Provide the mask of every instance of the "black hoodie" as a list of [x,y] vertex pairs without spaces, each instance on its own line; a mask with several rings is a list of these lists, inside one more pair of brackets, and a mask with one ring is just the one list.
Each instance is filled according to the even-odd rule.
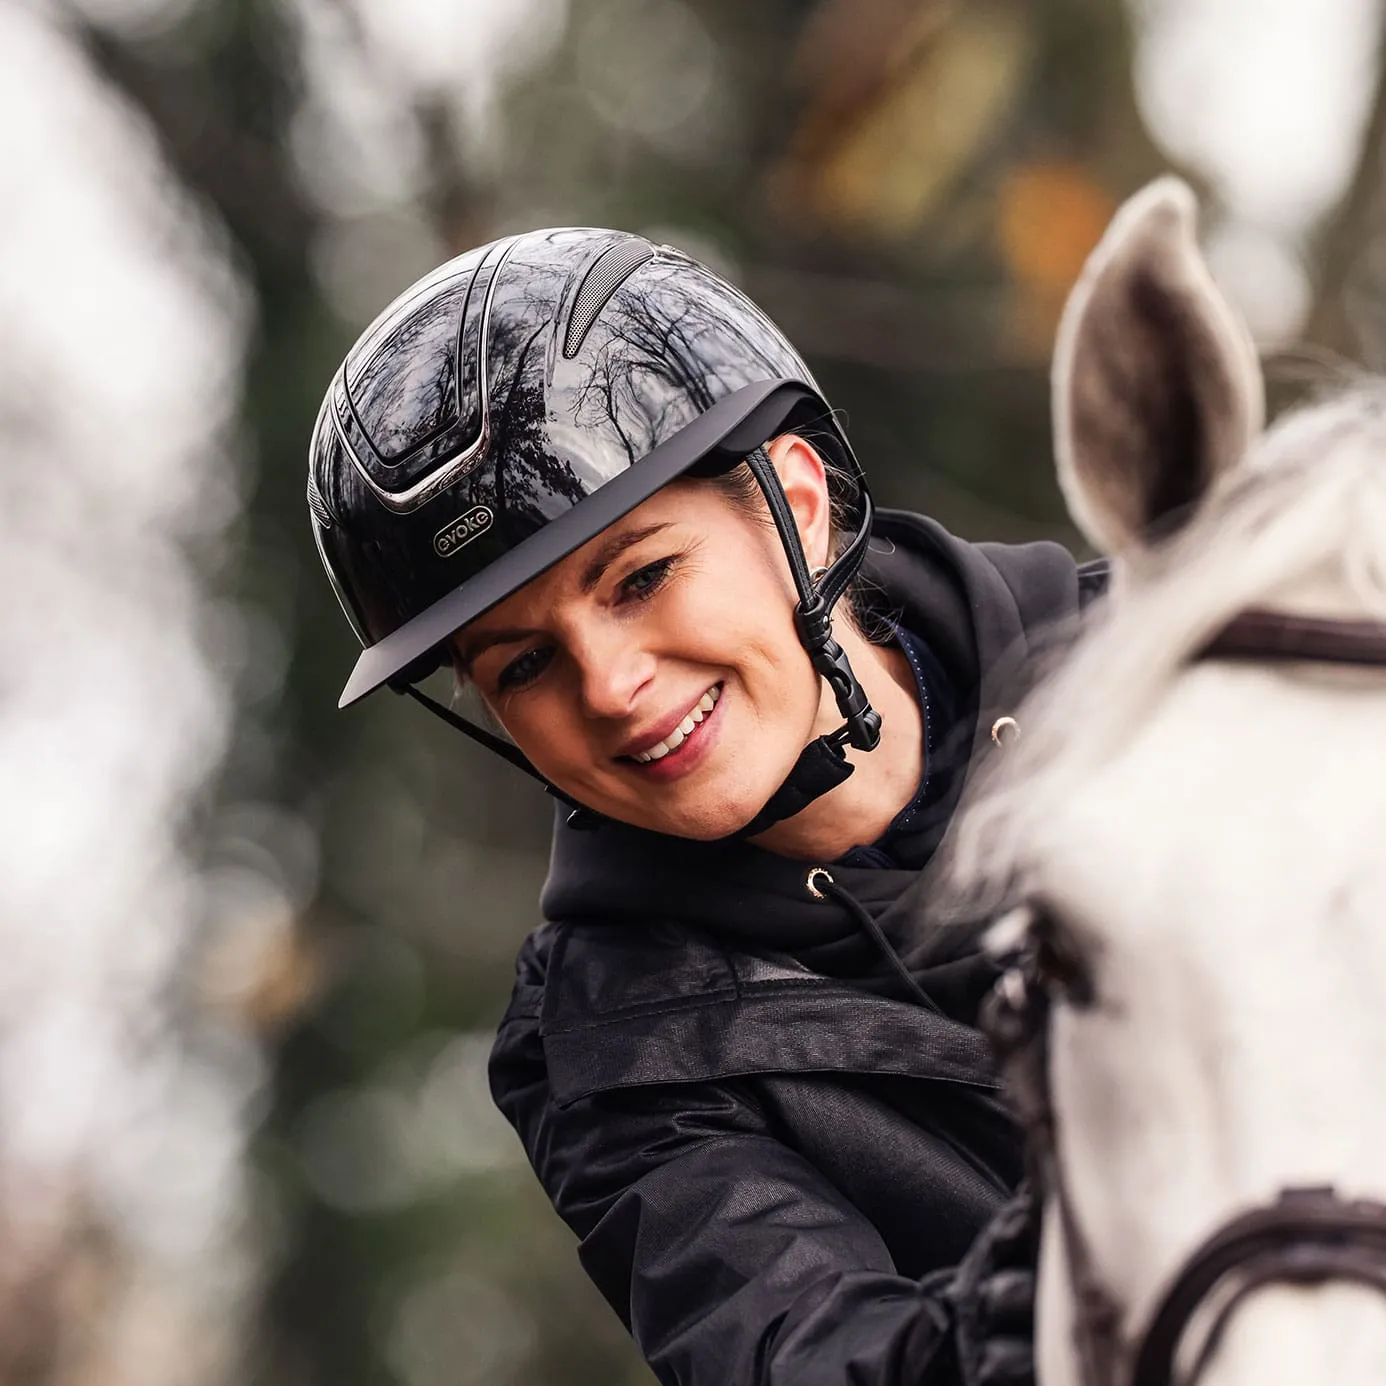
[[[817,898],[805,864],[739,842],[697,843],[612,824],[590,832],[558,822],[541,926],[521,951],[515,995],[499,1031],[490,1071],[495,1099],[516,1128],[552,1202],[579,1237],[582,1263],[628,1326],[661,1380],[689,1386],[801,1386],[954,1381],[945,1300],[932,1273],[955,1263],[1019,1177],[1019,1140],[998,1100],[987,1048],[974,1027],[979,999],[994,978],[969,929],[926,924],[919,871],[938,844],[970,769],[989,748],[993,719],[1012,710],[1041,649],[1061,636],[1105,577],[1098,566],[1080,571],[1059,545],[968,545],[919,515],[880,512],[865,572],[867,609],[920,637],[944,669],[957,713],[932,755],[928,773],[948,781],[910,828],[903,855],[910,869],[825,863],[840,898]],[[908,987],[871,933],[878,931],[909,968]]]

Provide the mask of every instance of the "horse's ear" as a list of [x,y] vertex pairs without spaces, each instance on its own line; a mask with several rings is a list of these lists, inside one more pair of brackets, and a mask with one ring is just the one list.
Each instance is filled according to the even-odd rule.
[[1059,481],[1074,522],[1101,552],[1117,554],[1137,549],[1179,524],[1195,508],[1215,479],[1239,461],[1264,420],[1264,385],[1256,352],[1245,324],[1217,289],[1195,243],[1196,199],[1186,183],[1167,176],[1147,186],[1124,205],[1089,260],[1066,305],[1058,334],[1053,370],[1054,427]]

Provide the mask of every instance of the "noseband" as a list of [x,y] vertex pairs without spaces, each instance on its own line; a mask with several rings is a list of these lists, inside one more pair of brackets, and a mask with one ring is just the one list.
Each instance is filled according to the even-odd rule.
[[[1056,996],[1073,993],[1065,968],[1056,969],[1032,931],[1003,974],[985,1008],[983,1023],[997,1051],[1027,1139],[1031,1176],[1041,1194],[1053,1201],[1063,1233],[1074,1306],[1074,1339],[1083,1386],[1194,1386],[1208,1364],[1235,1309],[1252,1292],[1269,1284],[1316,1285],[1337,1279],[1367,1285],[1386,1295],[1386,1204],[1342,1199],[1332,1188],[1285,1188],[1272,1202],[1253,1207],[1220,1226],[1193,1251],[1164,1292],[1140,1339],[1130,1340],[1123,1330],[1123,1311],[1103,1283],[1075,1215],[1057,1150],[1057,1118],[1049,1085],[1048,1046],[1050,1011]],[[1334,620],[1254,609],[1242,612],[1220,630],[1193,658],[1283,662],[1300,661],[1386,668],[1386,622]]]

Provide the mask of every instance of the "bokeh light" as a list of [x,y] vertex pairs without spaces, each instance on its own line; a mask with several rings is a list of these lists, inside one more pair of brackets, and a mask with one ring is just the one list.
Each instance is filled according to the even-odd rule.
[[1152,132],[1176,160],[1206,176],[1220,198],[1228,225],[1219,232],[1214,267],[1263,341],[1288,340],[1304,325],[1312,292],[1303,258],[1307,238],[1343,195],[1355,169],[1380,66],[1381,8],[1377,0],[1322,0],[1309,6],[1297,0],[1133,0],[1141,32],[1135,67],[1136,90]]

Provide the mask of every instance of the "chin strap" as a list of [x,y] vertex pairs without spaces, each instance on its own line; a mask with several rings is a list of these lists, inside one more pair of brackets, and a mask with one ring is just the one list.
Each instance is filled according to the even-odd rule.
[[469,721],[442,703],[430,697],[412,684],[391,685],[393,691],[408,696],[452,727],[501,757],[539,782],[548,794],[570,807],[569,823],[579,827],[595,827],[607,820],[580,804],[548,781],[514,744]]
[[732,840],[751,837],[798,813],[812,802],[840,785],[854,772],[854,766],[845,758],[841,743],[831,736],[816,738],[801,753],[789,775],[751,822],[730,836]]

